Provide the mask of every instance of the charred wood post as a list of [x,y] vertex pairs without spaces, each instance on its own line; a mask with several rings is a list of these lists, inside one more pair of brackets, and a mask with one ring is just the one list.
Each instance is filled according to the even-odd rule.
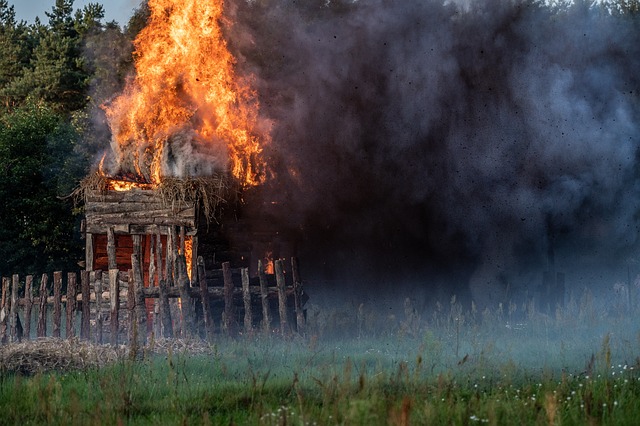
[[95,335],[97,344],[103,344],[103,327],[102,304],[102,271],[100,270],[90,272],[90,278],[93,283],[94,287],[95,301],[96,309],[96,331]]
[[231,268],[229,262],[222,262],[224,290],[224,312],[223,325],[228,335],[234,336],[235,332],[235,312],[233,301],[233,289],[234,285],[232,279]]
[[252,312],[251,295],[249,285],[249,272],[248,268],[241,268],[242,286],[243,295],[244,313],[244,328],[246,333],[251,333],[253,329],[252,324]]
[[109,269],[109,280],[110,312],[110,342],[113,346],[118,344],[119,321],[118,317],[119,311],[119,281],[118,277],[119,273],[119,269]]
[[62,288],[62,272],[56,271],[54,275],[53,316],[53,329],[52,336],[57,338],[61,337],[61,310],[62,296],[61,292]]
[[303,312],[301,299],[302,295],[302,287],[297,259],[298,258],[292,257],[291,259],[293,283],[294,303],[296,316],[296,320],[297,330],[299,334],[304,334],[305,322],[304,312]]
[[207,340],[212,342],[214,331],[214,325],[209,300],[208,288],[205,275],[204,259],[202,257],[198,257],[197,262],[197,274],[200,288],[201,296],[204,326]]
[[87,269],[81,272],[81,283],[82,305],[82,314],[81,331],[80,336],[84,339],[90,339],[90,273]]
[[270,310],[268,296],[267,283],[267,279],[262,261],[263,260],[258,260],[258,269],[260,288],[260,293],[262,309],[263,319],[263,331],[268,334],[271,330]]
[[33,288],[33,275],[27,275],[25,281],[25,295],[24,302],[25,300],[24,323],[24,335],[28,340],[31,335],[31,321],[32,309],[34,300],[32,288]]
[[93,271],[94,253],[94,236],[90,233],[82,234],[86,237],[85,246],[85,271]]
[[280,326],[282,335],[285,335],[289,333],[289,329],[288,325],[287,316],[285,279],[283,267],[283,261],[279,259],[275,261],[275,268],[278,297],[279,306]]
[[75,273],[68,273],[67,278],[67,286],[66,309],[66,338],[70,338],[75,337],[75,327],[76,297],[76,281],[77,277]]
[[37,328],[37,337],[45,337],[46,335],[47,304],[47,300],[48,292],[47,288],[48,280],[48,274],[42,274],[41,281],[39,291],[39,312]]

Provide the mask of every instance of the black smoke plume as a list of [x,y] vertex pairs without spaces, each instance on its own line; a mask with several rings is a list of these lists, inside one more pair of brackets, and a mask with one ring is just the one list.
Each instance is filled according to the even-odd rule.
[[577,5],[561,10],[526,1],[480,1],[460,2],[372,0],[364,1],[237,1],[227,4],[229,44],[243,73],[254,76],[263,114],[273,120],[272,143],[264,150],[272,170],[269,182],[249,198],[246,215],[268,221],[293,240],[309,274],[331,280],[345,277],[389,289],[407,281],[431,290],[438,286],[457,292],[470,290],[469,296],[484,304],[503,301],[508,292],[528,292],[538,285],[552,250],[557,268],[567,272],[567,282],[578,287],[599,280],[609,287],[617,277],[592,271],[613,271],[625,277],[638,252],[640,174],[637,165],[640,134],[640,50],[638,17]]

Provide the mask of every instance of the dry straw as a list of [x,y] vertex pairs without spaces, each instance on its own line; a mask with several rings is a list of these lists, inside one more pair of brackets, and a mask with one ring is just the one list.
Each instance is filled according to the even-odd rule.
[[[204,177],[194,177],[184,178],[164,177],[158,186],[148,190],[156,192],[159,198],[167,208],[178,209],[186,205],[193,204],[201,206],[207,222],[214,220],[218,217],[224,204],[237,200],[240,192],[238,187],[234,186],[232,181],[227,174],[216,174]],[[85,199],[87,192],[107,194],[110,189],[110,178],[95,172],[82,179],[79,185],[70,195],[76,205],[80,205]]]

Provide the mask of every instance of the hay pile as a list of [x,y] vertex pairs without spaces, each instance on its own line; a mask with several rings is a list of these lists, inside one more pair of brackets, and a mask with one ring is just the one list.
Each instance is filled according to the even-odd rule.
[[[36,340],[0,345],[0,373],[30,375],[49,372],[65,372],[83,370],[102,367],[120,361],[133,359],[131,349],[126,346],[98,345],[82,339],[37,338]],[[207,342],[197,339],[172,339],[163,338],[150,341],[145,347],[137,349],[137,355],[165,355],[169,354],[210,355],[214,353],[214,347]]]
[[116,362],[126,354],[126,349],[122,347],[115,347],[107,345],[97,345],[78,339],[39,338],[35,340],[9,344],[0,346],[0,370],[4,373],[15,373],[27,375],[49,372],[64,372],[76,370],[83,370],[94,367],[101,367]]

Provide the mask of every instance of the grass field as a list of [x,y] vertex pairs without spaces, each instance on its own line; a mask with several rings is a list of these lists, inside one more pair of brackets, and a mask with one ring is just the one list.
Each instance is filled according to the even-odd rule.
[[21,376],[5,369],[0,382],[0,423],[5,424],[157,424],[371,425],[444,424],[478,425],[549,424],[636,424],[640,414],[640,328],[636,311],[613,316],[586,303],[570,305],[552,316],[538,315],[524,307],[510,307],[481,312],[465,311],[452,299],[450,306],[440,307],[428,319],[419,316],[407,301],[404,318],[385,318],[382,327],[362,305],[351,316],[342,312],[321,312],[310,316],[307,336],[285,339],[275,336],[245,336],[235,339],[218,339],[209,346],[206,355],[171,349],[162,354],[141,351],[135,361],[128,355],[106,366],[83,368],[65,372],[44,372]]

